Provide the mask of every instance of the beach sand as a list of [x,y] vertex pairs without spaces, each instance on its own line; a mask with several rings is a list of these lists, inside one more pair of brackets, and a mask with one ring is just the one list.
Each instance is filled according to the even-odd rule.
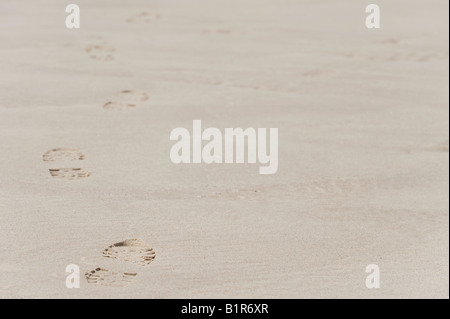
[[[234,0],[106,1],[77,0],[81,10],[81,29],[65,28],[65,4],[55,0],[0,1],[0,172],[0,298],[449,298],[449,194],[448,2],[443,0],[377,1],[381,9],[381,29],[365,28],[365,1]],[[279,169],[275,175],[259,175],[258,164],[173,164],[170,159],[170,131],[177,127],[192,128],[193,119],[201,119],[203,127],[279,128]],[[78,264],[81,274],[80,289],[67,289],[65,269],[68,264]],[[368,264],[380,266],[380,289],[368,289],[365,284]],[[133,262],[141,254],[153,254],[148,263]],[[104,249],[127,239],[139,239],[123,246]],[[48,153],[57,147],[69,150]],[[98,268],[93,277],[84,274]]]

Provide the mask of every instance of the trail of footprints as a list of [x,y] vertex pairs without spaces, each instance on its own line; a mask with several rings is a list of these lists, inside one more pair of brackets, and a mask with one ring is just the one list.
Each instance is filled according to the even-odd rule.
[[[151,263],[157,255],[151,247],[140,239],[129,239],[112,245],[111,245],[104,250],[102,254],[104,258],[110,258],[145,266]],[[122,287],[127,285],[133,281],[137,276],[137,272],[123,272],[106,269],[107,268],[98,267],[93,270],[86,272],[85,277],[88,283],[114,287]]]
[[[102,253],[103,258],[115,259],[142,266],[147,266],[155,259],[156,253],[148,244],[138,239],[129,239],[108,246]],[[351,194],[362,187],[372,190],[380,187],[377,182],[365,181],[366,182],[342,180],[318,181],[293,186],[287,189],[280,187],[281,191],[301,192],[307,195],[328,194]],[[90,284],[114,287],[123,287],[134,281],[138,274],[137,272],[122,272],[101,267],[97,267],[85,273],[86,280]],[[399,53],[391,56],[373,56],[343,52],[335,52],[333,53],[348,58],[358,58],[387,61],[409,60],[423,62],[435,59],[443,59],[448,58],[448,53],[425,52],[420,55],[415,53],[403,54]],[[144,92],[136,90],[123,90],[103,105],[105,110],[123,110],[135,108],[138,104],[148,100],[148,95]],[[70,162],[81,161],[85,159],[85,155],[77,149],[67,148],[57,148],[46,152],[43,156],[43,162]],[[91,60],[102,61],[114,61],[116,49],[105,43],[97,43],[86,47],[85,51]],[[54,178],[69,180],[76,180],[88,177],[92,173],[80,167],[63,167],[61,168],[50,168],[49,173]],[[255,197],[261,191],[252,189],[232,191],[224,194],[220,193],[208,194],[204,196],[223,196],[246,199]],[[133,24],[138,23],[150,23],[160,19],[159,13],[143,12],[126,19],[127,23]],[[280,88],[272,86],[268,87],[262,87],[243,84],[232,83],[231,86],[242,87],[248,87],[254,89],[261,89],[280,90]],[[203,33],[231,34],[231,30],[226,29],[204,29]],[[305,72],[304,76],[312,77],[321,75],[327,72],[322,70],[314,70]],[[435,148],[441,151],[448,152],[448,142]],[[388,39],[383,43],[396,45],[399,41],[395,39]],[[221,80],[214,85],[224,85]]]
[[[108,62],[116,60],[114,53],[117,52],[115,48],[102,41],[104,43],[98,43],[90,45],[85,48],[85,51],[88,55],[90,59],[98,61],[104,61]],[[125,21],[130,24],[140,24],[144,23],[146,24],[158,21],[161,17],[159,13],[151,12],[145,11],[132,16],[126,19]],[[96,37],[96,40],[102,40],[102,37]]]
[[[84,160],[86,156],[78,150],[70,148],[57,148],[51,150],[47,152],[43,155],[43,162],[68,162]],[[70,180],[76,180],[88,177],[91,173],[83,168],[75,167],[64,167],[62,168],[50,168],[49,171],[51,176],[55,178]]]
[[[109,246],[101,253],[104,258],[115,259],[144,266],[149,264],[155,259],[156,255],[154,249],[140,239],[129,239],[116,243]],[[123,272],[107,269],[103,267],[98,267],[85,273],[85,277],[88,283],[112,287],[124,287],[133,281],[138,274],[135,272]],[[74,161],[85,160],[85,155],[79,150],[71,148],[57,148],[47,151],[43,156],[43,162]],[[70,180],[88,177],[91,173],[81,168],[50,168],[49,171],[52,177],[66,179]],[[143,98],[138,95],[138,99]],[[127,94],[128,90],[123,92]]]

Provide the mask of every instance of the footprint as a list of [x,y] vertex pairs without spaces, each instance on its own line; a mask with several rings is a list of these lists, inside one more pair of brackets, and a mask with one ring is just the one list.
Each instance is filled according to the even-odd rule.
[[70,180],[75,180],[84,178],[89,177],[91,173],[81,168],[59,168],[57,169],[49,169],[49,171],[52,177],[65,179]]
[[123,287],[127,285],[132,282],[137,275],[137,273],[126,273],[111,271],[107,269],[98,267],[94,270],[85,273],[85,277],[88,283],[93,284],[99,284],[104,286],[117,287]]
[[146,23],[150,23],[156,20],[158,20],[160,19],[160,15],[158,13],[148,12],[142,12],[138,14],[126,19],[125,21],[128,23],[139,23],[141,22]]
[[147,244],[141,240],[137,239],[130,239],[114,244],[110,246],[103,251],[103,256],[107,258],[117,259],[142,265],[147,265],[151,263],[155,258],[156,254],[154,250]]
[[[122,261],[134,263],[145,266],[151,263],[154,259],[156,254],[151,247],[140,239],[128,239],[111,245],[103,251],[103,256],[107,258],[117,259]],[[114,271],[100,267],[85,273],[85,277],[88,283],[104,285],[104,286],[121,287],[125,286],[134,280],[137,275],[137,272],[126,272]]]
[[139,102],[145,101],[149,99],[148,95],[144,92],[136,90],[123,90],[117,94],[111,101],[106,102],[103,106],[104,109],[111,110],[120,110],[132,108],[136,107]]
[[69,160],[84,160],[85,156],[83,153],[78,150],[69,148],[56,148],[58,149],[53,149],[47,152],[43,155],[43,160],[46,161],[50,161]]
[[[85,156],[82,152],[76,149],[70,148],[58,148],[50,150],[43,155],[43,162],[60,161],[69,161],[84,160]],[[84,178],[90,176],[91,173],[84,169],[80,168],[50,168],[49,171],[51,176],[55,178],[59,178],[69,180],[75,180]]]
[[104,44],[100,44],[98,45],[94,45],[88,46],[85,50],[89,55],[90,58],[94,60],[103,61],[111,61],[115,60],[113,53],[116,52],[114,48]]

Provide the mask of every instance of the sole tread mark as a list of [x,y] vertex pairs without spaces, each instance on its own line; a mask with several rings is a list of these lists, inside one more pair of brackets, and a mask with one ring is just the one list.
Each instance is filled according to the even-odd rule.
[[51,150],[47,152],[43,155],[43,161],[72,160],[83,160],[85,159],[85,155],[83,153],[76,149],[68,148],[57,148]]
[[88,177],[91,173],[81,168],[59,168],[55,169],[49,169],[49,171],[52,177],[66,179],[71,180],[75,180]]
[[107,258],[117,259],[142,265],[146,265],[150,263],[155,259],[156,255],[155,251],[149,245],[142,241],[138,239],[129,239],[124,241],[111,245],[103,251],[103,256]]
[[97,284],[105,286],[116,287],[122,287],[127,285],[132,282],[137,275],[137,273],[125,272],[125,273],[114,271],[109,270],[104,268],[99,267],[91,271],[85,273],[85,277],[88,283],[93,284]]

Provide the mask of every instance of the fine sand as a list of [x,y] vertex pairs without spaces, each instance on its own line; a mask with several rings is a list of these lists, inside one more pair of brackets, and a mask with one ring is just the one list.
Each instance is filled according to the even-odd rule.
[[[65,28],[65,4],[55,0],[0,1],[0,242],[0,298],[448,298],[449,294],[449,199],[448,0],[376,0],[381,9],[381,30],[365,28],[365,1],[263,0],[75,1],[81,7],[81,29]],[[258,164],[173,164],[170,159],[170,131],[178,126],[192,129],[192,120],[201,119],[203,127],[279,128],[279,169],[275,175],[258,175]],[[81,275],[80,289],[66,289],[66,266],[70,264],[79,265]],[[382,276],[380,289],[365,288],[368,264],[378,264]]]

